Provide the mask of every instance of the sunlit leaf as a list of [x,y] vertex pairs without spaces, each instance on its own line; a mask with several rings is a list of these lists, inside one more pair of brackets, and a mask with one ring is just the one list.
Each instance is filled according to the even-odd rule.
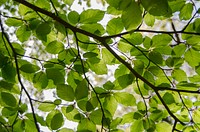
[[174,98],[172,94],[168,92],[166,92],[163,97],[163,100],[167,103],[165,104],[170,104],[175,103],[175,102]]
[[75,97],[75,94],[73,88],[71,86],[63,84],[59,84],[59,86],[58,84],[56,89],[58,97],[60,97],[60,98],[65,100],[68,101],[73,101]]
[[123,12],[122,16],[122,20],[126,29],[128,30],[137,28],[138,27],[142,20],[142,12],[139,7],[137,3],[135,2],[131,2],[131,3]]
[[1,70],[2,74],[1,72],[3,78],[9,82],[13,82],[14,83],[15,82],[16,70],[13,64],[14,63],[8,62],[10,63],[5,64],[3,68]]
[[82,81],[78,84],[76,88],[75,93],[76,100],[79,100],[87,97],[88,95],[88,85],[86,81],[87,80],[84,80]]
[[91,23],[95,23],[101,20],[104,16],[104,12],[100,10],[94,9],[90,9],[83,11],[80,15],[80,23],[84,23],[87,24]]
[[1,98],[4,103],[8,106],[15,107],[17,103],[17,101],[15,97],[10,93],[6,92],[1,92]]
[[37,72],[40,68],[36,65],[30,64],[25,64],[21,66],[20,69],[22,71],[28,73],[33,73]]
[[108,23],[106,27],[107,32],[111,35],[117,34],[122,32],[123,28],[124,29],[122,21],[120,18],[115,18],[111,19]]
[[46,46],[46,51],[53,54],[57,54],[62,51],[64,50],[64,46],[61,42],[55,41],[51,42]]
[[131,127],[131,131],[143,132],[144,128],[143,129],[143,124],[142,120],[136,120],[132,123]]
[[49,112],[55,109],[56,105],[55,105],[52,103],[41,103],[38,108],[40,110],[45,112]]
[[51,31],[51,28],[48,23],[42,23],[37,27],[36,32],[38,38],[44,41],[47,41],[47,33],[48,35]]
[[167,0],[150,0],[152,1],[146,0],[142,0],[142,4],[145,9],[146,10],[151,14],[155,16],[160,16],[164,15],[163,16],[172,13],[169,11],[171,11],[169,7],[168,2]]
[[186,20],[190,19],[192,15],[193,7],[192,3],[187,3],[187,5],[186,3],[180,11],[179,18],[182,20]]
[[47,78],[50,79],[52,79],[54,82],[54,84],[64,84],[64,76],[60,71],[59,69],[53,68],[48,68],[50,69],[46,69]]
[[134,106],[136,104],[136,100],[134,96],[133,95],[126,92],[118,92],[114,93],[114,96],[117,101],[118,102],[126,106]]
[[51,128],[52,130],[56,130],[62,126],[64,122],[63,116],[61,112],[57,113],[56,113],[51,120]]
[[88,119],[86,118],[84,119],[82,119],[79,123],[77,129],[78,132],[85,131],[91,132],[96,131],[96,125]]
[[48,84],[48,80],[47,75],[43,72],[38,72],[34,74],[33,81],[35,87],[41,89],[42,89],[46,88]]

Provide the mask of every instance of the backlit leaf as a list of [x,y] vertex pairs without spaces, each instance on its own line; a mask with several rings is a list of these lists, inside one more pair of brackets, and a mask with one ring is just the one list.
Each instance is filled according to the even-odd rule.
[[77,128],[77,132],[81,132],[86,131],[91,132],[96,131],[96,126],[93,122],[86,118],[82,119],[79,123]]
[[143,124],[142,120],[136,120],[132,123],[131,127],[131,131],[143,132],[144,128],[143,129]]
[[51,103],[41,103],[38,108],[40,110],[45,112],[49,112],[55,109],[56,105],[55,105]]
[[1,98],[4,103],[8,106],[15,107],[17,103],[17,101],[15,97],[10,93],[6,92],[1,92]]
[[160,16],[164,15],[163,16],[172,13],[169,11],[171,11],[169,7],[168,2],[167,0],[150,0],[152,1],[146,0],[142,0],[142,4],[145,9],[146,10],[151,14],[155,16]]
[[95,23],[101,20],[104,16],[104,12],[100,10],[94,9],[90,9],[83,11],[80,15],[80,23],[88,24],[93,23]]
[[142,12],[139,7],[137,3],[136,2],[132,2],[123,12],[122,16],[122,20],[126,29],[129,30],[137,28],[138,27],[142,20]]
[[42,89],[46,88],[48,84],[48,80],[47,75],[43,72],[38,72],[34,74],[33,81],[35,87],[41,89]]
[[3,78],[9,82],[15,82],[16,70],[13,64],[13,63],[10,62],[6,64],[5,65],[1,70],[2,74],[1,72]]
[[114,96],[117,101],[118,102],[126,106],[134,106],[136,104],[136,100],[134,96],[133,95],[126,92],[118,92],[114,93]]
[[76,100],[79,100],[87,97],[88,95],[88,85],[86,81],[87,80],[84,80],[82,81],[78,84],[76,88],[75,93]]
[[64,46],[61,42],[55,41],[51,42],[46,46],[46,51],[53,54],[57,54],[62,51],[64,50]]
[[58,97],[60,97],[60,98],[65,100],[68,101],[73,101],[75,98],[75,94],[73,88],[71,86],[63,84],[59,84],[59,86],[58,84],[56,89]]
[[63,116],[62,113],[59,112],[57,113],[52,117],[51,122],[51,128],[52,130],[56,130],[62,126],[64,122]]
[[187,3],[187,5],[186,3],[180,11],[179,18],[182,20],[186,20],[190,19],[192,15],[193,7],[192,3]]
[[121,33],[124,28],[123,25],[122,20],[119,18],[115,18],[111,19],[108,23],[106,27],[106,31],[107,31],[109,35],[113,35],[116,34]]
[[28,73],[33,73],[37,72],[40,68],[36,65],[30,64],[25,64],[21,66],[20,69],[22,71]]

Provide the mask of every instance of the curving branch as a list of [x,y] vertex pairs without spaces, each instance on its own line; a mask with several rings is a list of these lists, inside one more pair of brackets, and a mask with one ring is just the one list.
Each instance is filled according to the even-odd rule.
[[26,1],[22,0],[14,0],[32,9],[37,12],[39,12],[46,15],[50,17],[54,20],[66,27],[64,28],[70,29],[76,36],[76,33],[80,33],[93,38],[94,39],[99,41],[112,55],[120,62],[126,66],[135,77],[141,80],[154,90],[155,94],[156,94],[163,105],[169,114],[175,121],[176,122],[178,122],[184,125],[186,123],[184,123],[177,118],[171,111],[165,102],[162,98],[159,92],[160,91],[165,90],[169,90],[177,92],[199,93],[200,93],[200,91],[192,91],[175,89],[167,87],[157,87],[151,83],[146,79],[134,70],[130,64],[128,63],[123,59],[108,45],[106,41],[111,38],[120,37],[123,35],[129,34],[135,32],[144,32],[153,33],[160,34],[158,33],[167,34],[187,34],[196,35],[200,35],[200,33],[190,32],[185,32],[184,30],[178,31],[158,31],[152,30],[136,29],[118,34],[109,36],[99,36],[94,34],[78,28],[71,25],[64,20],[59,17],[53,13],[50,12],[40,8]]
[[18,63],[17,54],[14,48],[9,39],[7,34],[5,33],[1,18],[1,14],[0,17],[0,25],[2,33],[9,45],[13,53],[14,58],[15,62],[16,69],[17,75],[18,80],[20,85],[21,85],[21,92],[24,90],[29,100],[31,107],[33,117],[36,128],[38,132],[40,131],[39,124],[38,126],[37,121],[33,105],[31,98],[28,92],[24,86],[20,75],[20,72]]

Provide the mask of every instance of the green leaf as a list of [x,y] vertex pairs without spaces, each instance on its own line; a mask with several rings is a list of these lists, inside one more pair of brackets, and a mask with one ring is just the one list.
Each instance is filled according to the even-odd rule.
[[103,61],[107,64],[113,64],[113,60],[116,58],[105,48],[102,48],[101,54],[102,52],[102,57]]
[[77,132],[87,132],[85,131],[89,132],[93,132],[96,131],[96,126],[93,122],[86,118],[82,119],[79,123],[77,128]]
[[21,26],[17,29],[16,34],[17,38],[22,42],[27,41],[29,38],[31,34],[31,31],[28,30],[26,26],[23,25]]
[[38,71],[39,69],[40,71],[40,67],[36,66],[38,65],[29,64],[25,64],[21,66],[20,69],[22,71],[28,73],[34,73]]
[[148,13],[144,16],[144,21],[146,24],[147,25],[152,27],[154,25],[155,21],[155,17],[152,15]]
[[37,130],[35,124],[32,120],[26,119],[24,120],[25,126],[25,128],[24,128],[26,132],[37,132]]
[[41,71],[42,72],[38,72],[34,74],[33,78],[33,82],[34,86],[40,90],[41,89],[43,89],[47,87],[48,83],[48,79],[46,73],[45,73]]
[[108,68],[107,70],[106,62],[105,64],[104,60],[102,60],[98,63],[92,64],[92,63],[89,65],[91,70],[97,74],[100,75],[107,74]]
[[163,60],[162,56],[159,52],[153,51],[149,53],[149,59],[155,63],[158,64],[162,64]]
[[187,81],[187,76],[185,72],[183,70],[179,69],[175,69],[172,73],[172,77],[176,80],[180,82],[183,81]]
[[61,129],[60,129],[56,132],[74,132],[74,130],[67,128],[63,128]]
[[62,51],[64,50],[64,47],[63,43],[56,41],[52,41],[54,42],[50,42],[46,47],[45,50],[48,52],[52,54],[57,54]]
[[132,1],[132,3],[128,6],[130,7],[128,7],[123,11],[122,16],[122,20],[126,29],[129,30],[137,28],[138,27],[142,20],[142,12],[140,8],[137,3]]
[[114,84],[110,81],[107,81],[104,85],[103,83],[103,87],[108,90],[112,90],[114,88]]
[[115,71],[114,76],[116,79],[121,76],[126,74],[130,72],[129,71],[122,63],[121,65],[119,65],[117,69]]
[[164,16],[168,14],[171,14],[171,11],[169,7],[168,2],[167,0],[150,0],[152,1],[146,0],[141,0],[142,4],[146,11],[148,11],[151,15],[158,16]]
[[134,96],[133,95],[126,92],[118,92],[114,93],[114,96],[118,103],[119,101],[119,103],[124,105],[127,106],[134,106],[136,104],[136,100]]
[[103,35],[105,33],[105,29],[104,28],[101,24],[97,23],[93,23],[91,24],[85,24],[81,26],[82,30],[83,28],[84,30],[97,35]]
[[13,42],[12,44],[14,49],[15,49],[15,51],[17,54],[24,55],[25,51],[22,47],[22,45],[18,43]]
[[192,3],[187,3],[187,5],[186,3],[180,11],[179,18],[182,20],[188,20],[192,17],[193,5]]
[[13,67],[13,63],[9,62],[10,63],[5,64],[3,68],[1,70],[2,74],[1,72],[3,78],[7,81],[13,83],[15,82],[16,70],[14,66]]
[[30,12],[32,12],[32,10],[28,7],[22,4],[20,4],[18,8],[20,9],[18,11],[21,16],[24,16]]
[[73,105],[69,105],[68,107],[63,107],[61,108],[62,112],[64,115],[68,120],[78,122],[80,119],[75,118],[75,116],[79,114],[78,110],[76,108],[75,109]]
[[70,6],[73,4],[74,0],[63,0],[65,4],[69,5]]
[[105,109],[109,111],[112,116],[114,115],[117,108],[117,102],[115,98],[113,97],[115,96],[110,96],[112,95],[105,97],[105,102],[104,100],[103,106]]
[[132,124],[130,129],[132,130],[130,131],[143,132],[144,128],[143,129],[143,124],[142,120],[135,120]]
[[0,2],[0,6],[6,3],[8,1],[6,0],[1,0]]
[[49,68],[47,69],[46,70],[47,78],[50,79],[52,79],[55,85],[56,84],[64,84],[64,79],[65,81],[64,76],[59,69],[53,68]]
[[75,98],[75,93],[72,87],[68,85],[63,84],[59,84],[59,86],[58,84],[56,89],[58,97],[60,97],[60,98],[65,100],[68,101],[73,101]]
[[104,15],[104,11],[99,10],[95,9],[90,9],[83,11],[80,15],[80,21],[78,22],[86,24],[96,23],[101,20],[103,19]]
[[169,35],[165,34],[159,34],[161,35],[157,35],[153,36],[152,40],[153,42],[152,46],[155,47],[166,46],[170,43],[172,39]]
[[145,102],[139,101],[137,104],[137,108],[139,112],[143,113],[146,112],[146,107],[144,103]]
[[130,123],[134,121],[133,115],[134,117],[134,112],[130,112],[128,113],[127,113],[123,115],[121,124]]
[[162,119],[163,115],[163,111],[161,110],[155,109],[157,110],[152,111],[151,116],[150,114],[150,119],[152,119],[154,121],[158,121]]
[[12,18],[9,18],[5,21],[6,25],[7,25],[11,27],[12,26],[17,27],[23,25],[23,21],[21,20],[16,19]]
[[77,14],[79,13],[75,11],[71,11],[68,15],[68,20],[69,18],[70,23],[75,24],[77,24],[79,22],[80,18],[79,14]]
[[186,50],[186,46],[184,45],[178,45],[174,47],[173,50],[173,54],[172,55],[177,57],[181,57],[185,52]]
[[166,92],[163,97],[162,97],[166,104],[170,104],[175,103],[175,102],[174,98],[172,94],[168,92]]
[[51,32],[51,28],[48,23],[42,23],[37,27],[36,32],[37,36],[40,40],[47,41],[47,35]]
[[171,8],[173,13],[177,11],[180,11],[181,9],[185,4],[185,0],[181,0],[177,1],[171,0],[173,1],[168,1],[169,3],[170,8]]
[[8,81],[1,80],[0,83],[0,89],[2,89],[2,88],[6,90],[10,90],[13,89],[14,84],[12,83],[6,82]]
[[51,7],[49,2],[47,1],[36,0],[35,3],[35,5],[41,8],[45,9],[50,10],[50,6]]
[[106,27],[106,31],[107,31],[109,35],[114,35],[120,33],[121,33],[124,28],[121,18],[117,17],[119,18],[114,18],[109,21]]
[[163,130],[168,131],[172,131],[172,127],[169,123],[165,122],[161,122],[157,124],[156,123],[156,128],[157,132],[163,132]]
[[199,55],[200,57],[200,53],[199,52],[192,49],[190,49],[186,51],[184,57],[185,57],[185,61],[192,67],[193,67],[197,66],[200,62]]
[[88,97],[88,85],[86,81],[87,80],[82,80],[77,86],[75,92],[75,94],[76,100],[80,100],[84,98]]
[[119,84],[122,88],[126,88],[128,86],[133,83],[134,78],[133,74],[126,74],[124,75],[123,75],[117,78],[117,80]]
[[55,114],[51,120],[51,128],[52,130],[56,130],[61,127],[64,123],[64,119],[62,114],[63,113],[59,112]]
[[1,92],[1,98],[4,103],[9,106],[14,107],[17,105],[17,101],[15,97],[10,93],[6,92]]
[[92,58],[98,56],[98,54],[94,52],[87,52],[83,54],[83,57],[86,58]]
[[41,103],[38,108],[40,110],[45,112],[49,112],[55,109],[56,107],[57,106],[51,103]]

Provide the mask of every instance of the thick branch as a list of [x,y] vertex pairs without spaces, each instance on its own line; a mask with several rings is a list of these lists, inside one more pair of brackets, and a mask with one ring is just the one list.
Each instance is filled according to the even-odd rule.
[[119,37],[122,35],[129,34],[135,32],[141,32],[158,33],[171,34],[178,33],[191,34],[196,35],[200,35],[200,33],[187,32],[179,31],[173,32],[175,31],[161,31],[147,30],[143,30],[139,29],[133,30],[119,34],[111,36],[109,36],[101,37],[94,34],[78,28],[71,25],[59,17],[55,15],[55,14],[42,9],[38,7],[23,0],[14,0],[18,2],[19,2],[32,9],[35,11],[39,12],[48,16],[65,26],[67,28],[71,30],[75,33],[77,33],[77,32],[91,37],[97,40],[111,52],[115,57],[118,60],[128,68],[131,72],[133,74],[138,78],[141,80],[153,89],[160,100],[164,106],[165,108],[168,112],[174,119],[174,120],[180,122],[181,124],[185,124],[177,118],[170,110],[169,108],[164,101],[158,91],[160,89],[158,89],[151,83],[139,74],[133,69],[131,65],[124,60],[112,50],[110,46],[106,43],[106,39],[110,38]]

